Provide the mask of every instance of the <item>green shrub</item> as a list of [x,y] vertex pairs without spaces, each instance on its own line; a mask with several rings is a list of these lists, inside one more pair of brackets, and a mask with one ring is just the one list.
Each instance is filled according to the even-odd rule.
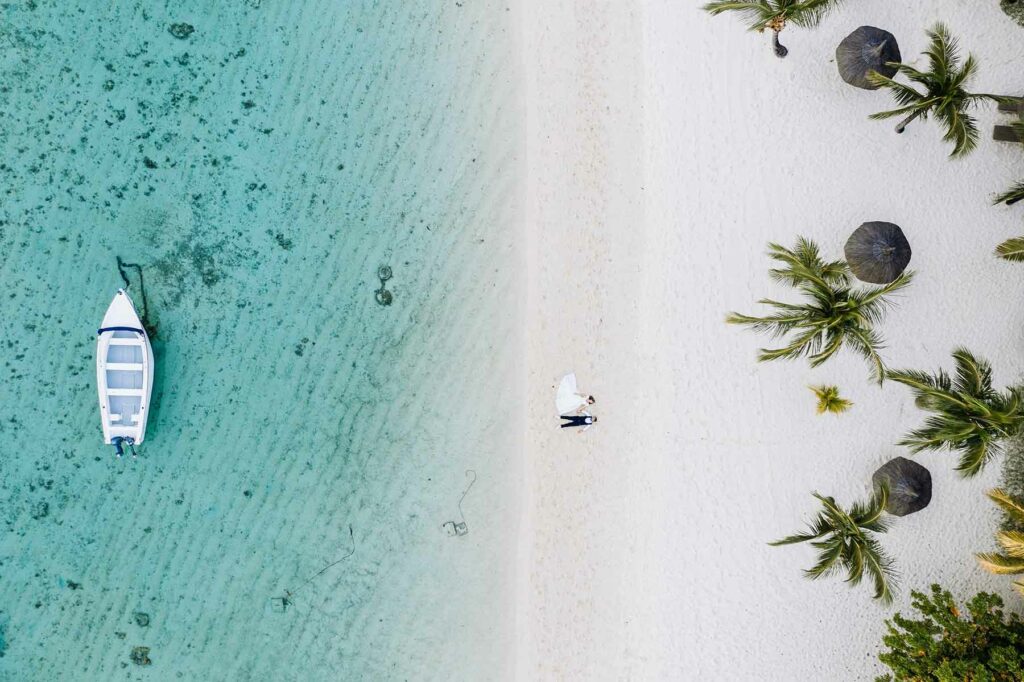
[[878,657],[893,673],[876,678],[876,682],[1019,682],[1024,679],[1024,622],[1015,614],[1003,614],[1003,600],[995,594],[979,593],[966,606],[968,615],[961,614],[950,593],[933,584],[930,596],[917,592],[912,593],[912,605],[923,617],[913,621],[898,614],[887,622],[888,634],[883,637],[883,645],[889,649]]

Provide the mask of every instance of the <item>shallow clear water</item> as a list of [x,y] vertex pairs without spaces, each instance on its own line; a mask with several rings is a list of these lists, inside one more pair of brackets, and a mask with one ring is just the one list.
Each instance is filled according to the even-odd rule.
[[[514,557],[517,411],[504,403],[517,374],[519,301],[512,284],[520,263],[512,221],[517,197],[511,14],[497,2],[379,1],[35,2],[5,4],[0,25],[0,233],[4,381],[0,382],[0,592],[0,680],[188,679],[203,680],[470,679],[501,678],[511,662],[511,586],[506,578]],[[155,403],[139,461],[117,460],[101,443],[94,375],[94,330],[120,282],[115,257],[141,265],[157,357]],[[476,477],[463,504],[469,535],[450,538],[441,524],[460,519],[459,497]],[[375,302],[380,265],[392,267],[390,307]],[[130,661],[137,646],[149,647],[148,667]],[[141,306],[138,274],[130,270],[131,294]]]

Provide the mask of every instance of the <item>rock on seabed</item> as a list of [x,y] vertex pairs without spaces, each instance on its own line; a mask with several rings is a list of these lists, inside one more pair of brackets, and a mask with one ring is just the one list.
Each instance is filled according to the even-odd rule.
[[170,25],[169,29],[168,29],[172,36],[178,39],[187,39],[195,30],[192,25],[185,23],[175,23]]
[[151,664],[151,660],[148,655],[150,648],[143,646],[137,646],[132,649],[130,657],[132,662],[137,665],[147,666]]

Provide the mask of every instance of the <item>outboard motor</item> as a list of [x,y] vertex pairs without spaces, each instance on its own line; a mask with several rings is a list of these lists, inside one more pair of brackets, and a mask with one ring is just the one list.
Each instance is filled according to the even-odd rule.
[[[115,448],[115,453],[118,458],[122,457],[124,453],[123,449],[122,444],[126,439],[117,435],[116,437],[112,438],[112,444]],[[129,445],[131,445],[131,439],[128,439]]]
[[125,438],[125,442],[128,446],[133,458],[137,458],[137,454],[134,447],[134,438],[130,437]]

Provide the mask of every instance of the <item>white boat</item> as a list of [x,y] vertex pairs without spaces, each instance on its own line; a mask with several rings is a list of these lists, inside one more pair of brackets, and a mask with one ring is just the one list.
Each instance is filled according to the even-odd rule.
[[104,442],[115,446],[118,456],[122,454],[122,444],[128,446],[134,452],[134,445],[143,443],[150,405],[154,372],[153,351],[149,338],[130,298],[123,289],[118,291],[107,310],[97,334],[97,380]]

